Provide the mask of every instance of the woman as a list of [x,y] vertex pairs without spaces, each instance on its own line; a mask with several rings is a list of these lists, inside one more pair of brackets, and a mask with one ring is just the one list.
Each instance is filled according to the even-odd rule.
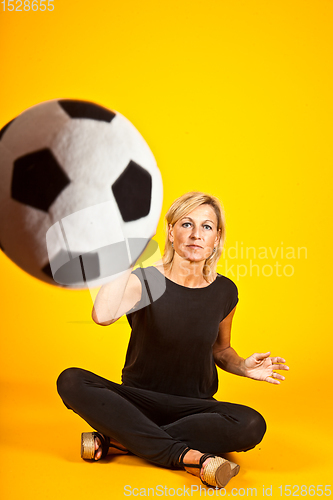
[[149,461],[169,468],[180,467],[197,476],[208,486],[224,487],[239,470],[239,466],[218,456],[224,453],[251,449],[261,441],[266,429],[265,421],[259,413],[247,406],[217,401],[213,398],[218,386],[216,365],[226,371],[242,376],[278,384],[285,378],[275,370],[288,370],[284,359],[277,357],[270,358],[270,353],[256,353],[246,359],[241,358],[230,345],[231,326],[238,299],[237,287],[232,281],[216,272],[216,265],[221,255],[225,234],[224,216],[218,198],[200,192],[189,192],[176,200],[167,212],[167,237],[162,263],[142,269],[130,270],[118,280],[101,287],[94,305],[93,320],[100,325],[110,325],[126,313],[132,330],[122,375],[122,384],[117,384],[80,368],[70,368],[61,373],[57,381],[58,391],[66,406],[87,421],[98,432],[82,434],[82,457],[98,460],[114,450],[120,453],[130,452]]

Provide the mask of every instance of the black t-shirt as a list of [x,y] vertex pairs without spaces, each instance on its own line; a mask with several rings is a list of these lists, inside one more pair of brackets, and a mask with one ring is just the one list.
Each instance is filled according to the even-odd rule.
[[139,268],[132,272],[140,279],[142,286],[142,296],[138,304],[126,315],[132,330],[122,374],[122,381],[124,385],[141,388],[163,393],[198,398],[211,398],[218,390],[218,378],[212,352],[212,348],[217,338],[220,323],[238,303],[238,287],[228,278],[219,274],[211,284],[202,288],[191,288],[180,285],[168,279],[155,267],[151,266],[144,269]]

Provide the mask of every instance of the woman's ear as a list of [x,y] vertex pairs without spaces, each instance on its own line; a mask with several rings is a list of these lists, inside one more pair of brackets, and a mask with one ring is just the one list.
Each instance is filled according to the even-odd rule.
[[174,237],[173,232],[173,228],[172,224],[169,224],[168,227],[168,232],[169,240],[172,241],[173,241]]
[[217,235],[215,241],[218,245],[219,242],[221,237],[221,229],[219,229],[217,233]]

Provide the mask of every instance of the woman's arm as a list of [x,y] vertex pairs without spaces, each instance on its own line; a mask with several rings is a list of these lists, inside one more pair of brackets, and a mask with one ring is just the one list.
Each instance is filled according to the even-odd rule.
[[107,326],[113,323],[133,308],[138,303],[141,298],[142,289],[140,280],[135,274],[131,274],[133,268],[131,268],[115,280],[102,286],[99,291],[96,297],[92,313],[92,318],[96,324]]
[[226,371],[241,376],[246,376],[245,371],[244,358],[240,357],[230,345],[232,320],[237,306],[220,322],[218,337],[213,347],[213,352],[214,360],[217,366]]
[[289,370],[289,366],[279,363],[285,363],[284,359],[280,357],[269,357],[271,352],[261,353],[255,353],[245,359],[239,356],[236,352],[230,345],[232,320],[235,312],[236,306],[225,319],[220,323],[218,337],[213,347],[213,352],[214,360],[217,366],[226,371],[234,374],[251,378],[257,380],[266,381],[275,384],[280,384],[280,380],[284,380],[286,378],[280,374],[273,370]]

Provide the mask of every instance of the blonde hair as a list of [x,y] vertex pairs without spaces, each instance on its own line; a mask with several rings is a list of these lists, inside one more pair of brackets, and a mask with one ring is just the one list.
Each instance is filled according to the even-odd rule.
[[205,261],[203,268],[203,278],[209,283],[214,279],[216,270],[217,263],[221,256],[225,239],[225,216],[220,201],[214,196],[206,193],[195,191],[186,193],[174,201],[166,214],[166,239],[164,252],[162,258],[163,264],[169,271],[172,267],[174,256],[174,249],[169,239],[169,224],[173,225],[179,220],[187,215],[192,211],[198,207],[205,204],[209,205],[213,208],[217,218],[217,231],[220,231],[220,238],[215,252],[212,253]]

